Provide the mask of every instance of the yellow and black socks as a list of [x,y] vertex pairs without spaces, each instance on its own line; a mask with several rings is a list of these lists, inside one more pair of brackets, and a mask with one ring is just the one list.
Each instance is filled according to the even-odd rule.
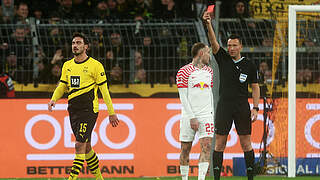
[[72,168],[70,173],[69,180],[73,180],[77,179],[78,176],[80,171],[81,171],[82,168],[85,160],[85,154],[77,154],[76,153],[75,158],[73,162]]
[[90,152],[86,154],[86,160],[88,165],[91,172],[96,178],[96,179],[100,180],[104,180],[103,179],[99,166],[99,162],[98,158],[96,154],[93,150],[92,148]]

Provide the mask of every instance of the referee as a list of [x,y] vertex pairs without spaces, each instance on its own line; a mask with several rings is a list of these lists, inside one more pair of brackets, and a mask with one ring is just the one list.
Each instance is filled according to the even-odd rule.
[[[240,53],[242,49],[242,43],[240,37],[236,35],[231,35],[228,39],[227,43],[228,51],[225,51],[218,43],[213,30],[209,13],[205,12],[202,19],[205,21],[208,31],[208,35],[212,50],[219,67],[220,77],[220,96],[216,111],[215,126],[216,139],[215,140],[215,148],[213,154],[213,161],[214,179],[219,180],[220,176],[223,159],[223,153],[226,146],[227,138],[233,122],[234,122],[240,141],[241,146],[243,151],[247,169],[248,180],[252,180],[254,175],[254,152],[251,145],[251,130],[252,126],[251,123],[255,121],[259,110],[258,106],[260,95],[260,91],[258,83],[258,72],[254,63],[244,57],[241,57]],[[253,107],[251,111],[248,101],[248,85],[251,84],[253,101]]]
[[91,147],[91,135],[98,116],[99,105],[97,91],[99,89],[108,108],[109,120],[114,128],[118,125],[119,121],[114,111],[111,99],[108,91],[106,75],[103,67],[101,63],[91,57],[87,56],[86,51],[88,50],[89,42],[86,36],[81,33],[74,33],[72,40],[72,51],[75,57],[64,63],[59,85],[55,90],[50,102],[48,104],[48,110],[52,112],[52,107],[55,107],[56,101],[62,97],[66,90],[68,93],[68,109],[71,127],[76,139],[75,148],[76,153],[72,168],[70,173],[69,180],[76,180],[86,160],[91,173],[99,180],[103,180],[99,167],[99,161],[96,154]]

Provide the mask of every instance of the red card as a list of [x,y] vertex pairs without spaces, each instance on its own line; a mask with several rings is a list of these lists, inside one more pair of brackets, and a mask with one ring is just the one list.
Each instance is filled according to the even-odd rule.
[[214,10],[215,5],[209,5],[207,11],[208,13],[212,13]]

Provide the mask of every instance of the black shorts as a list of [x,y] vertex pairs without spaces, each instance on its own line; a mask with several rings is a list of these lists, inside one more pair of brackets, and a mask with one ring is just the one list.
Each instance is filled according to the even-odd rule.
[[232,101],[234,102],[219,100],[216,111],[215,126],[215,133],[221,135],[228,135],[231,129],[233,121],[235,123],[235,127],[238,135],[250,135],[252,127],[251,114],[249,103],[246,101]]
[[70,122],[72,130],[76,139],[76,141],[84,143],[85,142],[91,142],[91,137],[92,131],[96,122],[98,115],[98,113],[94,113],[92,109],[71,110],[69,108],[68,110],[70,118]]

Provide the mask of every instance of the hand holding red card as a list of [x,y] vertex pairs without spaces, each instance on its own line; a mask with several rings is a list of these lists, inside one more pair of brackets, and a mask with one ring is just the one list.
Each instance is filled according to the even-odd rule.
[[207,9],[208,14],[209,13],[213,13],[214,11],[214,9],[215,5],[209,5]]

